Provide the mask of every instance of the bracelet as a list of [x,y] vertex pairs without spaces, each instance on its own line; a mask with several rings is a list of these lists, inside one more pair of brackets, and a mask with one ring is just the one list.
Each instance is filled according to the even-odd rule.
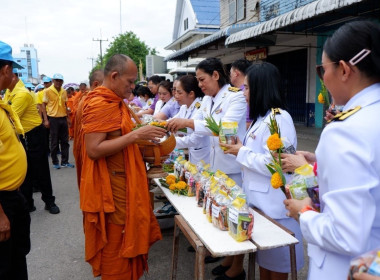
[[318,212],[311,206],[307,205],[298,212],[298,219],[299,219],[301,214],[306,212],[307,211],[314,211]]

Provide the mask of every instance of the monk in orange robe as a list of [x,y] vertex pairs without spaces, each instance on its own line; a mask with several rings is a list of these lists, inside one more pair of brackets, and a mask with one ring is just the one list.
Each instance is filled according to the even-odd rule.
[[73,107],[73,103],[74,93],[75,92],[74,88],[70,87],[67,90],[67,98],[68,96],[67,105],[68,114],[70,121],[71,125],[69,128],[69,138],[70,140],[74,138],[74,134],[73,121],[74,115],[72,111]]
[[[73,153],[75,159],[76,165],[77,176],[78,188],[80,188],[80,179],[81,175],[82,163],[81,151],[82,145],[81,141],[82,137],[82,113],[84,97],[88,94],[87,93],[83,94],[78,93],[76,94],[81,96],[75,113],[75,117],[73,121],[74,134]],[[101,68],[97,70],[93,71],[89,78],[90,87],[90,91],[94,90],[98,86],[102,85],[104,77],[104,72]]]
[[149,140],[156,140],[165,135],[165,130],[157,127],[147,126],[131,131],[134,125],[123,99],[128,98],[134,87],[134,82],[137,77],[137,68],[134,62],[125,55],[118,54],[111,57],[105,66],[103,86],[97,87],[85,97],[83,106],[82,125],[83,132],[82,141],[82,159],[83,163],[80,186],[80,206],[84,216],[85,248],[85,259],[92,265],[94,277],[101,275],[103,280],[139,279],[148,268],[147,263],[148,252],[151,245],[162,238],[158,224],[151,207],[145,167],[141,154],[135,142],[140,139]]

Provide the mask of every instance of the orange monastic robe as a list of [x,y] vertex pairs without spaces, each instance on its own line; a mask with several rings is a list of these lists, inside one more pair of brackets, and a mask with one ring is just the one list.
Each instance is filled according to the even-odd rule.
[[[125,225],[120,226],[108,222],[108,213],[115,212],[115,206],[110,177],[107,168],[106,158],[92,160],[87,156],[84,138],[84,134],[100,132],[109,132],[121,130],[122,135],[131,132],[133,124],[128,111],[121,98],[105,87],[100,86],[86,96],[83,105],[82,127],[83,131],[82,140],[82,157],[83,165],[80,186],[80,207],[84,214],[85,250],[85,259],[92,265],[94,276],[102,275],[102,279],[139,279],[147,268],[147,261],[148,251],[151,245],[162,238],[158,224],[151,208],[145,166],[137,145],[132,144],[123,149],[125,176]],[[122,264],[116,261],[115,265],[110,265],[110,259],[107,253],[113,250],[115,253],[115,247],[119,258],[126,261]],[[111,273],[105,269],[112,269]]]

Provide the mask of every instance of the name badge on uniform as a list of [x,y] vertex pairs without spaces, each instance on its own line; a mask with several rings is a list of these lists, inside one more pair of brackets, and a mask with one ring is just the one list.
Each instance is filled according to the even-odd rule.
[[218,114],[222,112],[222,108],[215,110],[215,113]]
[[256,136],[253,132],[248,136],[251,138],[254,140],[255,140]]

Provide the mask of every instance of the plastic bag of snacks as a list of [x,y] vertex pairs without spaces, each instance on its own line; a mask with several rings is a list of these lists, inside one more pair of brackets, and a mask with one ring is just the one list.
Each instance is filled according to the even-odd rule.
[[219,192],[215,197],[212,204],[212,221],[213,225],[217,227],[221,230],[226,231],[228,230],[228,207],[231,202],[231,201],[226,192],[222,190],[217,191]]
[[228,209],[228,223],[229,233],[235,240],[240,242],[249,239],[252,233],[253,229],[254,222],[253,213],[251,209],[246,205],[245,195],[241,195],[236,198],[230,205]]
[[306,164],[296,169],[295,170],[294,174],[290,182],[286,187],[286,188],[289,192],[292,198],[296,199],[301,200],[309,196],[307,189],[309,188],[313,188],[318,187],[318,185],[311,166],[308,164]]
[[[238,122],[232,121],[222,121],[221,126],[221,128],[219,132],[219,140],[221,143],[228,144],[236,144],[237,142],[237,138]],[[222,147],[221,147],[224,151],[226,149]]]
[[358,257],[353,259],[350,263],[350,268],[347,280],[353,280],[353,274],[357,272],[365,272],[371,275],[380,276],[380,248],[377,249],[369,252],[368,252]]
[[190,163],[191,162],[186,162],[184,166],[185,174],[185,182],[186,180],[188,187],[189,185],[188,192],[188,196],[195,196],[196,188],[195,175],[197,174],[197,170],[196,166]]
[[206,204],[206,217],[207,219],[211,224],[212,220],[212,206],[214,198],[216,195],[219,189],[219,187],[217,184],[217,180],[213,177],[212,177],[213,179],[211,180],[210,189],[209,188]]
[[206,183],[209,179],[210,178],[210,174],[206,171],[203,171],[200,175],[200,173],[197,174],[196,179],[196,198],[197,206],[199,207],[203,207],[204,197],[204,187]]

